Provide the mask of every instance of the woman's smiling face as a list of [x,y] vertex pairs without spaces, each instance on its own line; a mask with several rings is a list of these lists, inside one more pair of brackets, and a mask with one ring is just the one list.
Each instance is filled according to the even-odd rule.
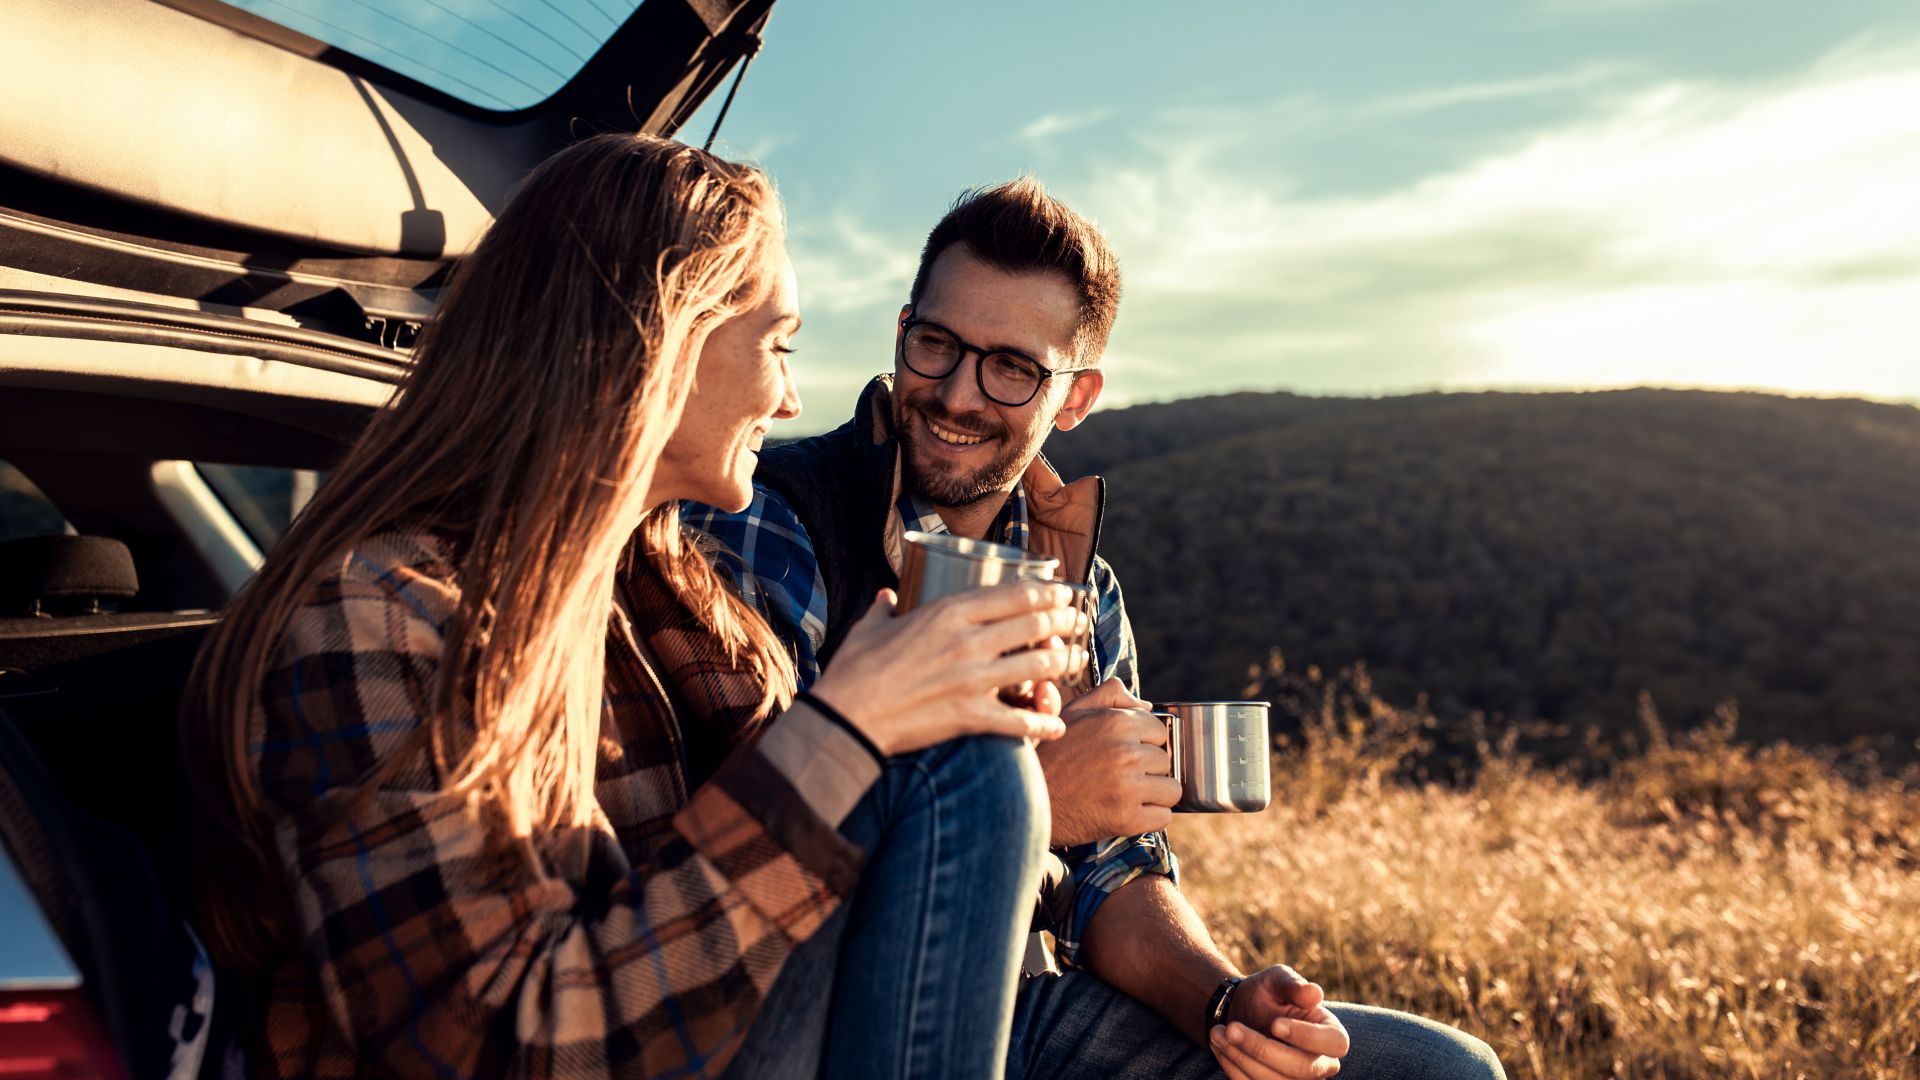
[[735,513],[751,502],[752,478],[763,441],[774,420],[799,416],[800,400],[787,361],[800,323],[796,280],[784,243],[775,242],[767,253],[766,285],[755,304],[717,327],[707,338],[696,365],[693,385],[678,425],[664,450],[654,476],[649,506],[673,499],[693,500]]

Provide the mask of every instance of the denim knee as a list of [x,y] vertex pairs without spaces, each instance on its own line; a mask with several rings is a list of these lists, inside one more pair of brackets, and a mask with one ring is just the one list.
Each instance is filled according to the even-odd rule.
[[1483,1040],[1435,1020],[1391,1009],[1329,1001],[1328,1006],[1348,1030],[1353,1048],[1348,1060],[1356,1075],[1419,1078],[1426,1080],[1504,1080],[1505,1073],[1496,1055]]
[[1018,853],[1036,864],[1045,850],[1050,827],[1050,810],[1043,774],[1033,748],[1023,739],[988,734],[953,739],[907,757],[914,767],[927,773],[936,798],[953,803],[956,810],[978,824],[980,839],[1011,855]]

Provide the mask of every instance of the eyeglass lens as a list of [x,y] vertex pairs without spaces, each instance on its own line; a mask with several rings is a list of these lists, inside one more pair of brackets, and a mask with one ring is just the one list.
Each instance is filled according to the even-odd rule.
[[[1022,406],[1034,396],[1043,378],[1043,372],[1025,358],[1007,352],[990,352],[981,357],[979,376],[983,389],[989,398],[1008,406]],[[904,357],[909,368],[923,377],[934,379],[944,378],[952,373],[961,360],[965,350],[953,335],[936,326],[922,324],[911,327],[905,336]]]

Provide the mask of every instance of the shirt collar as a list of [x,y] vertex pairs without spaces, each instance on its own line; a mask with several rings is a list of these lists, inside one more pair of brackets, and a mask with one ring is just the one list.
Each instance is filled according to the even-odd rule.
[[[987,539],[1026,550],[1029,533],[1027,501],[1022,483],[1014,488],[1001,512],[987,531]],[[945,534],[950,531],[936,509],[909,490],[903,490],[895,509],[905,531],[918,531],[933,534]]]

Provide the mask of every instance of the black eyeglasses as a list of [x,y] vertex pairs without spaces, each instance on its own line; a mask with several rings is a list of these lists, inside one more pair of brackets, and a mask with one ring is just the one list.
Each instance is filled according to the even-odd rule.
[[904,323],[900,349],[902,361],[909,370],[922,377],[935,380],[945,379],[953,373],[968,352],[977,353],[976,380],[981,391],[987,398],[1007,407],[1020,407],[1031,401],[1048,379],[1057,375],[1076,374],[1085,368],[1051,369],[1026,354],[1006,349],[987,349],[967,343],[947,328],[936,323],[910,316]]

